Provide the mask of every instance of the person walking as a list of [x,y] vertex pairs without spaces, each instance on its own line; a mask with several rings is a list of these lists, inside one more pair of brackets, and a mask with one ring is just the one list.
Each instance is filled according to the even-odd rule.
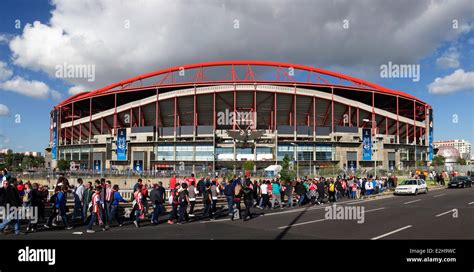
[[187,208],[189,201],[189,197],[188,186],[186,182],[184,182],[181,187],[181,192],[180,190],[178,199],[179,203],[179,213],[178,224],[183,224],[184,220],[188,221],[189,219],[187,212]]
[[97,219],[99,223],[100,224],[98,225],[102,227],[102,231],[106,230],[102,219],[102,215],[103,211],[102,206],[104,203],[100,196],[102,191],[102,187],[99,185],[96,187],[92,196],[91,203],[91,217],[86,230],[87,233],[94,233],[95,231],[91,229]]
[[[0,205],[6,209],[13,207],[19,207],[21,204],[21,200],[19,194],[17,190],[14,186],[10,185],[10,181],[5,178],[4,176],[2,184],[2,188],[0,188]],[[12,224],[14,225],[14,231],[16,235],[24,234],[20,230],[20,221],[16,218],[12,218],[8,216],[0,224],[0,232],[3,233],[7,225]]]
[[144,218],[144,213],[143,197],[141,192],[142,190],[142,186],[138,186],[136,189],[136,190],[133,195],[134,197],[134,205],[133,203],[134,208],[133,209],[131,209],[135,211],[133,224],[134,222],[135,227],[139,228],[140,226],[139,224],[140,220]]
[[242,188],[242,193],[244,201],[245,209],[244,221],[246,221],[252,219],[251,207],[253,206],[253,202],[254,190],[249,186],[251,186],[251,182],[252,181],[248,180],[247,181],[244,185],[243,190]]
[[166,192],[162,185],[162,182],[157,183],[159,184],[154,184],[153,187],[154,188],[150,193],[150,199],[154,209],[152,214],[151,223],[154,225],[158,224],[158,218],[160,214],[164,211],[164,206],[163,206],[165,199],[165,194]]
[[239,219],[242,219],[241,210],[241,205],[242,191],[242,187],[241,183],[237,183],[237,184],[234,189],[233,200],[235,207],[231,216],[231,217],[232,222],[235,218],[236,216],[236,212]]
[[310,186],[309,187],[309,191],[310,201],[312,205],[315,205],[317,201],[316,202],[317,192],[317,188],[316,181],[312,181]]
[[[37,183],[33,183],[30,193],[30,208],[38,208],[38,218],[39,220],[39,216],[42,203],[39,191],[38,192],[39,184]],[[37,230],[37,220],[30,220],[28,225],[27,227],[27,231],[32,232],[36,232]]]
[[224,194],[226,198],[228,209],[228,214],[231,218],[233,214],[233,198],[234,190],[233,181],[229,179],[228,183],[225,185],[224,190]]
[[120,228],[123,224],[123,221],[119,213],[119,202],[126,203],[129,201],[124,200],[119,191],[119,185],[115,184],[112,189],[112,196],[110,197],[111,201],[110,206],[110,211],[108,220],[108,225],[110,226],[111,224],[113,219],[115,218]]
[[325,192],[325,188],[324,181],[321,180],[317,181],[316,185],[317,195],[318,193],[317,204],[319,205],[324,204]]
[[166,223],[170,224],[174,224],[175,223],[174,220],[178,219],[179,198],[179,193],[181,189],[181,187],[179,183],[178,183],[176,184],[175,185],[175,189],[171,191],[171,202],[172,210],[169,216],[168,222]]
[[74,200],[74,205],[73,220],[74,220],[79,217],[81,218],[81,222],[84,222],[83,201],[85,188],[84,187],[82,178],[78,178],[77,181],[78,185],[74,188],[73,192]]
[[337,201],[336,196],[336,186],[334,181],[332,180],[330,180],[328,188],[329,200],[329,202],[335,202]]
[[209,181],[205,183],[205,190],[203,190],[203,202],[204,206],[203,219],[205,219],[214,220],[211,207],[212,200],[211,187],[210,181]]
[[275,202],[277,201],[280,208],[280,209],[284,209],[283,208],[281,197],[281,186],[279,180],[275,179],[272,183],[272,196],[271,205],[274,210],[275,208]]
[[[270,205],[269,201],[268,184],[267,186],[268,181],[264,180],[260,187],[261,200],[261,204],[259,208],[261,209],[265,209],[266,206]],[[270,207],[271,209],[271,206]]]
[[57,191],[56,196],[54,199],[53,211],[49,218],[48,219],[47,224],[44,225],[45,228],[51,228],[53,220],[59,215],[61,217],[66,229],[69,230],[73,228],[73,227],[68,225],[67,219],[66,208],[67,195],[68,187],[65,183],[61,186],[56,186],[60,188]]
[[[189,202],[190,204],[189,217],[195,217],[194,212],[194,210],[196,202],[196,198],[198,194],[198,191],[195,185],[196,182],[195,179],[190,182],[190,185],[187,190],[188,190]],[[195,175],[191,176],[194,177],[194,176]]]
[[213,180],[211,184],[211,191],[212,205],[211,210],[212,208],[212,213],[215,214],[217,213],[217,207],[216,207],[218,199],[219,190],[216,183],[216,180]]
[[89,206],[92,200],[92,196],[94,193],[94,191],[92,187],[92,182],[87,182],[89,183],[86,183],[83,195],[83,206],[82,210],[83,214],[83,223],[85,224],[87,220],[89,211]]
[[255,202],[256,203],[252,206],[256,207],[259,203],[259,197],[260,187],[257,181],[258,180],[254,180],[254,183],[252,185],[253,195],[253,199]]

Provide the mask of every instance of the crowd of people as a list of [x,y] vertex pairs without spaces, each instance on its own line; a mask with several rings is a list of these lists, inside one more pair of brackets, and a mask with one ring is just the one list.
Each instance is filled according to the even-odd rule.
[[[63,175],[58,179],[52,195],[48,199],[48,188],[35,183],[23,182],[11,177],[5,169],[0,177],[3,181],[3,186],[0,190],[0,205],[38,207],[39,219],[45,221],[44,229],[50,229],[62,224],[66,230],[85,225],[87,233],[93,233],[95,224],[105,232],[115,221],[119,228],[127,221],[131,221],[138,228],[147,219],[154,225],[158,225],[160,216],[168,224],[182,224],[197,220],[214,220],[218,217],[227,216],[232,220],[244,219],[244,221],[252,219],[256,214],[257,209],[281,209],[307,205],[323,205],[328,202],[336,202],[342,198],[358,199],[381,192],[396,185],[396,177],[392,177],[381,179],[370,176],[363,178],[353,176],[330,178],[306,178],[284,181],[277,178],[252,180],[248,177],[235,176],[229,180],[207,177],[203,177],[198,180],[192,175],[186,178],[178,179],[173,175],[166,189],[161,182],[152,185],[152,189],[139,178],[133,188],[133,193],[130,199],[123,199],[118,185],[112,185],[110,180],[102,179],[84,183],[79,177],[73,187]],[[22,234],[20,227],[21,220],[5,219],[0,225],[0,231],[4,231],[12,223],[16,234]],[[26,232],[34,232],[38,230],[38,224],[30,220],[27,224]],[[131,212],[126,216],[124,206],[119,203],[131,203]],[[218,210],[217,205],[219,198],[225,199],[227,205]],[[51,214],[45,219],[45,207],[51,207]],[[67,198],[72,199],[74,204],[70,213]],[[201,204],[202,208],[197,217],[196,204]],[[171,211],[166,212],[168,204]]]

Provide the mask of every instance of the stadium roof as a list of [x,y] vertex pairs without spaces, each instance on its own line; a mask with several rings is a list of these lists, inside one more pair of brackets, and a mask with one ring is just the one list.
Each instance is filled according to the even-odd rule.
[[[226,61],[207,62],[170,67],[123,80],[89,92],[83,92],[70,97],[62,101],[56,108],[78,101],[93,97],[116,93],[123,91],[186,85],[200,85],[222,83],[268,83],[291,84],[302,84],[325,87],[347,88],[373,91],[379,93],[397,96],[410,100],[414,100],[427,104],[416,97],[401,91],[390,89],[361,79],[319,68],[304,65],[270,61],[246,60],[230,60]],[[271,68],[271,71],[256,72],[260,67]],[[208,71],[216,67],[221,68],[221,71]],[[210,79],[210,76],[220,75],[220,78]],[[181,76],[186,73],[188,76]],[[145,81],[151,82],[148,85]]]

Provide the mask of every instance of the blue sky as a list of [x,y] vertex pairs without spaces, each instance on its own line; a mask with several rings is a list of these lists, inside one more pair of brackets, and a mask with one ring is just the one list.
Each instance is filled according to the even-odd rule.
[[[8,112],[0,113],[0,148],[11,148],[17,151],[43,151],[49,140],[49,113],[53,106],[74,92],[69,88],[93,89],[115,81],[165,67],[201,61],[232,59],[259,59],[284,61],[311,65],[348,74],[417,96],[433,106],[435,113],[435,140],[465,139],[474,144],[474,33],[472,5],[463,6],[462,0],[457,3],[419,3],[406,9],[374,1],[372,5],[375,13],[385,17],[374,23],[361,21],[368,11],[348,1],[345,11],[328,5],[327,9],[320,5],[317,11],[311,12],[311,2],[291,6],[291,1],[274,2],[269,11],[250,2],[205,3],[199,6],[195,3],[157,1],[153,3],[146,3],[141,7],[132,6],[131,1],[111,1],[93,0],[87,1],[3,0],[0,11],[0,61],[5,63],[3,80],[0,73],[0,104],[8,107]],[[97,64],[97,82],[54,78],[54,61]],[[418,83],[408,79],[384,79],[379,76],[380,65],[389,62],[404,64],[420,64],[421,78]],[[43,95],[25,94],[19,88],[32,83]],[[348,30],[341,30],[337,23],[346,17],[352,22]],[[439,77],[437,93],[430,92],[428,86]],[[292,12],[298,20],[281,19],[284,12]],[[453,18],[459,20],[460,30],[450,31]],[[242,26],[238,30],[225,28],[232,26],[236,17]],[[437,7],[446,10],[446,16],[433,12]],[[319,16],[305,16],[306,13],[322,12]],[[16,20],[21,20],[21,29],[15,29]],[[123,31],[126,20],[133,26]],[[30,26],[30,31],[26,31],[25,24],[42,23]],[[340,50],[341,39],[349,41]],[[295,31],[285,29],[288,25],[297,27]],[[15,123],[16,114],[20,114],[21,122]],[[398,21],[384,22],[391,16]],[[373,38],[373,44],[367,43],[367,37]],[[385,40],[395,39],[397,35],[397,40],[384,44]],[[15,81],[23,84],[11,88]],[[333,21],[325,21],[326,13]],[[203,16],[209,12],[214,16]],[[300,43],[290,42],[299,39]]]

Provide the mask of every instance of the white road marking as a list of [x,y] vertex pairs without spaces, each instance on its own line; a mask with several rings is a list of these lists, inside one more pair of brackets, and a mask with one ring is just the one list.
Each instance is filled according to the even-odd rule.
[[308,224],[313,223],[319,222],[327,220],[328,219],[319,219],[317,220],[316,220],[300,223],[290,225],[286,226],[278,227],[278,229],[282,229],[291,227],[296,226]]
[[438,195],[433,196],[436,197],[434,198],[438,197],[446,195],[447,194],[440,194]]
[[[278,229],[282,229],[297,226],[304,225],[314,223],[321,222],[329,219],[317,219],[319,220],[314,220],[300,223],[284,226],[278,227]],[[364,213],[366,213],[379,210],[385,209],[385,207],[380,207],[382,208],[378,208],[370,210],[365,211]]]
[[467,204],[469,205],[474,204],[474,202],[470,202],[470,203]]
[[412,225],[407,225],[407,226],[400,228],[390,232],[384,234],[376,237],[371,238],[371,240],[377,240],[379,239],[390,235],[401,231],[412,227]]
[[437,215],[435,216],[438,217],[442,216],[446,214],[452,213],[456,211],[456,209],[452,209],[452,210],[447,211]]
[[82,232],[74,232],[71,234],[76,235],[81,235],[84,233]]
[[423,199],[416,199],[418,200],[409,201],[404,203],[404,204],[408,204],[420,201]]
[[277,215],[291,213],[298,212],[306,210],[308,211],[311,210],[316,210],[323,209],[328,206],[326,206],[320,207],[322,206],[316,206],[318,207],[307,208],[291,210],[284,211],[271,213],[265,214],[263,215],[266,216]]
[[382,210],[386,208],[384,207],[380,207],[382,208],[378,208],[365,211],[364,213],[372,212],[373,211]]
[[222,219],[207,221],[202,221],[199,223],[211,223],[216,222],[229,221],[232,219],[228,218],[226,219]]

